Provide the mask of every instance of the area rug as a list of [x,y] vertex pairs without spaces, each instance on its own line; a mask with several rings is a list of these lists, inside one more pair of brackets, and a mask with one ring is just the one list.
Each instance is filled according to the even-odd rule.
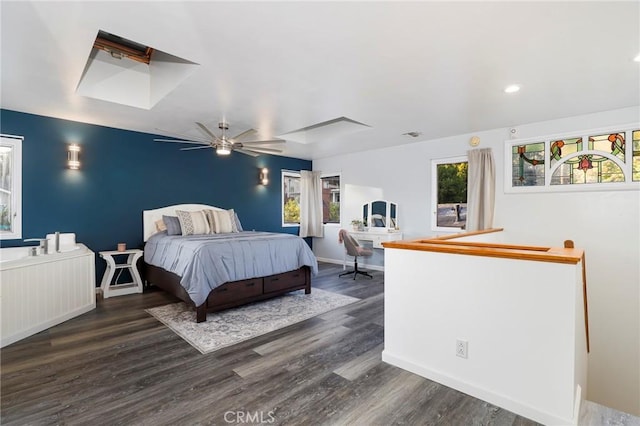
[[207,322],[195,323],[195,311],[182,302],[162,306],[145,310],[197,349],[204,354],[277,330],[348,304],[353,303],[361,299],[317,289],[313,289],[310,295],[305,295],[303,290],[292,292],[276,298],[216,313],[207,313]]

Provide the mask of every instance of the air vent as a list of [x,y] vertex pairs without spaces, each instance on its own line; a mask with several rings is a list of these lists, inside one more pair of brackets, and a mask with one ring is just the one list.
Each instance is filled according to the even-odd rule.
[[415,138],[420,137],[418,136],[422,135],[422,132],[415,131],[411,131],[403,134],[405,136],[409,136]]

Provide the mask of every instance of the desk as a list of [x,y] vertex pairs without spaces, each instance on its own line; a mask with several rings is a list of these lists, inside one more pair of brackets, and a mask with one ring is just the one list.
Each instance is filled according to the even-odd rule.
[[[382,245],[383,242],[402,240],[404,234],[400,231],[389,232],[386,228],[381,228],[381,231],[349,231],[349,234],[359,241],[371,241],[374,249],[385,249]],[[343,269],[346,269],[347,254],[345,249],[343,261]]]
[[383,249],[382,243],[391,241],[402,240],[404,234],[400,231],[388,232],[385,227],[383,231],[372,231],[371,229],[367,231],[350,231],[349,233],[355,238],[359,241],[371,241],[373,245],[373,248],[379,249]]
[[[143,284],[136,265],[137,261],[143,255],[143,250],[137,249],[131,249],[123,251],[103,251],[99,252],[100,256],[108,263],[101,284],[103,298],[143,292]],[[133,280],[132,282],[126,283],[117,283],[120,275],[124,269],[128,270]],[[113,256],[121,256],[126,255],[126,263],[117,263]],[[117,269],[119,272],[112,285],[113,277]]]

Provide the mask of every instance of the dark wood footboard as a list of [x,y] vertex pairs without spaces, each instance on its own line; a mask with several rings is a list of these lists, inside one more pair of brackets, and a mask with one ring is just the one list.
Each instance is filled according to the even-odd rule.
[[311,293],[311,274],[309,266],[304,266],[296,270],[274,275],[226,283],[212,290],[203,304],[197,307],[181,284],[179,276],[162,268],[144,263],[144,277],[145,281],[158,287],[175,296],[196,309],[196,322],[206,321],[206,312],[215,312],[278,296],[291,291],[304,289],[306,295]]

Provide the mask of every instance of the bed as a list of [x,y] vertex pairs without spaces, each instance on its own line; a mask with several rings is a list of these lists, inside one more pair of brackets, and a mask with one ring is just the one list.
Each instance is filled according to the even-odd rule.
[[296,235],[250,231],[211,233],[197,233],[193,235],[171,235],[165,230],[158,230],[164,216],[174,217],[180,212],[193,212],[194,216],[206,211],[226,212],[221,208],[199,204],[181,204],[143,211],[143,229],[145,245],[143,274],[145,282],[154,285],[175,296],[196,309],[196,323],[206,321],[206,314],[278,296],[288,292],[303,289],[307,295],[311,293],[311,276],[317,274],[317,260],[304,240]]

